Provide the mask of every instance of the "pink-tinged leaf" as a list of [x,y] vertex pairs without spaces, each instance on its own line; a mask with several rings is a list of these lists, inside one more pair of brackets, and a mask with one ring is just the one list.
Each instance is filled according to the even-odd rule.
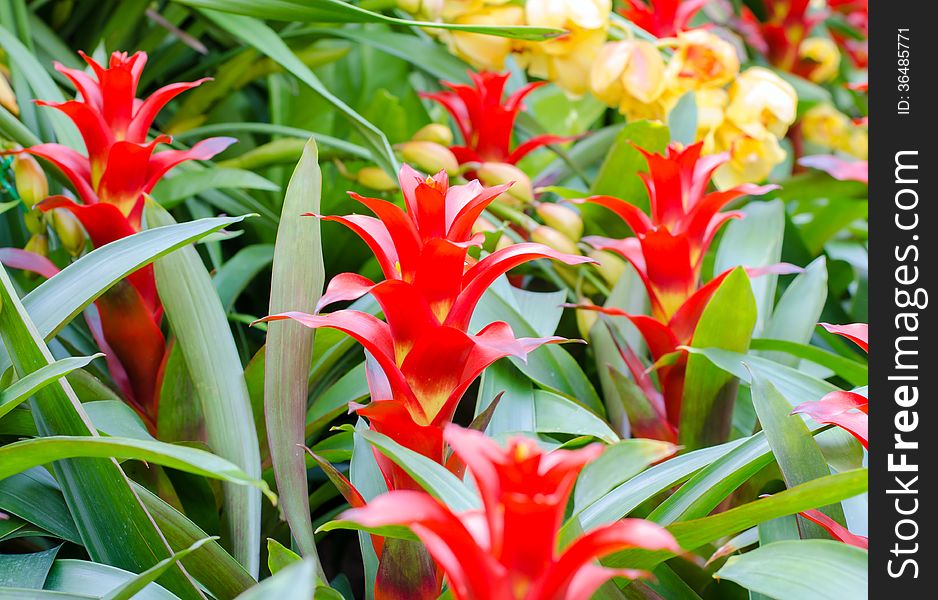
[[869,177],[868,161],[862,160],[856,160],[848,161],[832,155],[816,155],[801,158],[798,162],[803,166],[817,169],[828,173],[831,177],[843,181],[857,181],[868,185]]
[[868,400],[861,395],[853,392],[838,391],[827,394],[819,401],[802,403],[793,409],[792,414],[805,414],[819,423],[837,425],[850,433],[866,448],[868,448]]
[[375,582],[374,595],[375,600],[437,600],[440,594],[442,574],[437,572],[437,566],[425,547],[418,542],[393,538],[389,538],[384,541]]
[[304,447],[305,451],[317,464],[322,469],[324,473],[342,495],[345,500],[354,508],[360,508],[366,505],[365,499],[349,480],[330,463],[326,460],[315,453],[309,447]]
[[803,517],[813,522],[823,528],[834,539],[853,546],[864,549],[868,549],[869,545],[869,541],[867,537],[854,534],[842,525],[818,510],[809,510],[798,513]]
[[39,275],[44,278],[48,279],[56,275],[59,271],[58,267],[48,258],[29,251],[17,248],[0,248],[0,264],[13,268],[31,272]]
[[852,341],[862,348],[866,352],[868,352],[868,324],[858,323],[843,325],[834,325],[826,323],[820,323],[828,332],[836,334],[846,338]]

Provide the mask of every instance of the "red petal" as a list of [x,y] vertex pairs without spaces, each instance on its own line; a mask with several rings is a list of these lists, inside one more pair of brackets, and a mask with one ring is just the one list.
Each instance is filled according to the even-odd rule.
[[420,251],[421,239],[411,215],[407,214],[399,207],[387,201],[361,196],[355,193],[350,193],[351,197],[357,200],[369,208],[384,225],[393,244],[400,264],[400,270],[405,278],[412,277],[412,273],[416,268]]
[[58,109],[71,119],[80,132],[86,147],[92,165],[91,172],[96,174],[100,173],[99,169],[103,169],[110,145],[114,142],[114,135],[108,123],[99,112],[90,105],[74,100],[61,103],[49,102],[38,100],[34,102],[40,106],[48,106]]
[[320,313],[322,309],[337,302],[350,301],[356,300],[369,293],[376,284],[369,279],[355,273],[341,273],[331,279],[324,294],[320,298],[315,310],[316,314]]
[[529,153],[543,146],[567,142],[578,138],[580,136],[565,136],[545,134],[533,137],[518,145],[508,156],[505,160],[506,163],[515,164],[525,157]]
[[818,423],[837,425],[850,433],[868,449],[868,400],[861,395],[853,392],[837,391],[826,395],[819,401],[802,403],[793,409],[792,414],[805,414]]
[[157,90],[141,103],[135,112],[127,130],[126,138],[130,141],[140,143],[144,142],[155,118],[165,105],[182,92],[199,86],[203,83],[212,79],[210,78],[203,78],[196,81],[172,83]]
[[[167,143],[172,139],[167,136],[159,136],[149,143],[141,144],[125,141],[118,141],[110,146],[105,168],[97,188],[101,202],[117,206],[125,216],[131,216],[135,211],[136,205],[143,202],[143,193],[147,191],[148,169],[154,149],[158,144]],[[136,230],[140,222],[132,224]]]
[[56,71],[60,72],[72,82],[78,92],[81,96],[82,101],[90,105],[99,111],[103,108],[103,99],[97,82],[90,76],[82,70],[68,68],[56,61],[53,65]]
[[663,311],[655,316],[662,319],[669,319],[697,288],[698,272],[694,269],[689,241],[686,237],[673,235],[666,229],[660,228],[649,232],[639,238],[645,263],[648,280]]
[[611,196],[592,196],[585,199],[585,201],[603,206],[613,211],[628,224],[634,234],[639,235],[645,234],[648,230],[652,229],[654,225],[649,217],[640,209],[628,202]]
[[398,268],[399,262],[397,252],[390,234],[384,224],[377,218],[361,215],[349,215],[347,216],[325,216],[319,217],[325,221],[333,221],[343,224],[357,234],[368,246],[374,254],[386,279],[401,279],[401,274]]
[[594,593],[606,582],[614,577],[621,577],[629,579],[647,578],[652,576],[650,572],[627,569],[614,569],[591,565],[586,565],[578,570],[572,578],[564,593],[563,600],[580,600],[593,597]]
[[595,529],[574,541],[563,553],[537,585],[536,589],[544,595],[532,597],[549,597],[558,590],[569,586],[578,572],[594,560],[628,548],[640,548],[653,551],[666,551],[676,554],[682,552],[673,536],[663,527],[652,522],[640,519],[624,519],[609,525]]
[[238,140],[228,137],[216,137],[202,140],[187,150],[169,150],[158,153],[151,158],[147,174],[147,182],[143,192],[149,193],[164,174],[177,165],[188,160],[208,160],[220,153]]
[[810,510],[799,513],[803,517],[813,522],[821,527],[831,535],[834,539],[853,546],[864,549],[868,549],[869,541],[867,537],[856,535],[827,515],[818,510]]
[[45,159],[61,171],[72,184],[82,201],[89,205],[98,202],[98,196],[91,184],[91,168],[88,159],[70,148],[57,144],[39,144],[23,151],[31,155]]
[[864,351],[868,352],[868,324],[858,323],[843,325],[835,325],[824,323],[819,324],[830,332],[846,338],[852,341],[862,348]]
[[391,525],[408,525],[424,543],[430,553],[446,574],[450,588],[458,600],[469,600],[488,597],[505,598],[511,597],[502,571],[497,564],[481,547],[459,518],[444,506],[425,493],[413,491],[394,491],[374,499],[364,508],[350,510],[340,515],[340,519],[356,522],[366,527],[379,527]]
[[484,293],[499,277],[513,268],[529,261],[544,258],[557,260],[569,265],[583,264],[595,261],[586,257],[571,255],[556,251],[544,245],[535,243],[520,243],[496,251],[482,259],[467,271],[463,278],[462,289],[446,320],[446,324],[461,329],[466,329],[476,306]]

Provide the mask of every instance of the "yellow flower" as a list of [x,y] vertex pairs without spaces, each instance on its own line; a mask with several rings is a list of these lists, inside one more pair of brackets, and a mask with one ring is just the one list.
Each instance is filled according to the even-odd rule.
[[739,128],[754,137],[760,137],[763,129],[769,131],[777,137],[783,137],[791,124],[796,120],[797,95],[793,87],[770,70],[760,67],[752,67],[743,72],[729,88],[730,101],[726,111],[726,118]]
[[665,118],[660,113],[663,108],[659,102],[665,89],[665,65],[660,53],[652,43],[631,40],[605,44],[593,62],[590,72],[591,89],[595,96],[610,106],[618,107],[622,113],[633,118]]
[[519,64],[535,76],[551,80],[571,94],[580,95],[588,92],[591,66],[606,39],[611,9],[611,0],[527,0],[525,7],[527,25],[567,30],[567,34],[547,41],[529,43],[518,57]]
[[710,154],[715,152],[715,133],[718,127],[723,124],[725,117],[725,110],[729,100],[728,92],[721,88],[705,88],[695,92],[697,109],[697,127],[696,140],[705,142],[702,150],[704,154]]
[[822,83],[833,79],[838,72],[841,58],[836,42],[828,38],[812,37],[804,40],[799,48],[799,59],[809,62],[810,69],[807,75],[808,79],[816,83]]
[[736,50],[731,43],[706,30],[697,29],[680,33],[676,37],[666,42],[676,49],[667,66],[667,75],[669,83],[678,94],[691,90],[697,90],[707,87],[721,87],[729,83],[739,75],[740,63]]
[[[480,70],[498,71],[503,69],[506,57],[512,52],[516,41],[506,38],[488,35],[455,31],[443,31],[439,35],[447,44],[452,52]],[[493,6],[457,17],[451,21],[456,24],[475,25],[524,26],[524,11],[520,6],[509,5],[507,6]]]
[[829,104],[819,104],[806,111],[801,120],[801,129],[806,141],[827,148],[840,148],[848,145],[851,123],[848,117]]
[[774,167],[785,160],[786,152],[782,149],[776,136],[767,130],[754,134],[742,130],[729,123],[724,123],[715,132],[715,145],[721,151],[726,151],[730,159],[715,171],[713,179],[716,186],[720,189],[728,189],[744,183],[762,182],[766,179]]
[[4,75],[0,74],[0,105],[6,109],[15,116],[19,116],[19,108],[14,91],[7,80]]
[[862,160],[868,160],[868,132],[866,127],[858,126],[851,131],[847,143],[842,150]]

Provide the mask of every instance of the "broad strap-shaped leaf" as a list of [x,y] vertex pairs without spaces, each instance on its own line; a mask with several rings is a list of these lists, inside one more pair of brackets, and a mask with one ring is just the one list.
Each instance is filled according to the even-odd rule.
[[[318,565],[318,559],[310,514],[303,445],[305,441],[305,420],[308,393],[307,378],[313,352],[314,331],[291,321],[269,322],[265,352],[264,407],[272,463],[285,518],[302,554]],[[322,290],[324,275],[319,219],[301,216],[305,213],[320,211],[321,180],[316,143],[311,137],[305,148],[288,186],[282,209],[274,253],[269,312],[273,314],[287,311],[314,312]]]

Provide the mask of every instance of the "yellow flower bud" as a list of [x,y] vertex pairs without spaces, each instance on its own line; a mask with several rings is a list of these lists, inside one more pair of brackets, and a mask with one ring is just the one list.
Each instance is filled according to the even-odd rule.
[[454,140],[452,131],[448,126],[436,123],[430,123],[421,128],[413,135],[411,139],[417,141],[430,141],[445,146],[451,146]]
[[612,252],[593,249],[586,254],[597,262],[596,267],[597,270],[608,285],[614,286],[622,276],[626,267],[626,262]]
[[48,182],[45,174],[35,158],[25,153],[19,153],[13,156],[12,166],[16,187],[22,201],[28,208],[32,208],[35,204],[45,199],[49,194]]
[[[499,71],[505,68],[505,60],[517,43],[508,38],[456,31],[443,31],[439,35],[447,44],[451,52],[464,59],[479,70]],[[506,6],[494,6],[460,16],[452,20],[453,23],[465,25],[482,25],[519,26],[524,25],[524,11],[520,6],[508,5]]]
[[373,166],[368,166],[359,170],[356,175],[356,179],[358,183],[368,188],[384,192],[391,191],[398,189],[398,182],[385,171],[379,167]]
[[868,132],[866,127],[855,127],[848,137],[848,142],[841,150],[850,154],[861,160],[868,160]]
[[604,44],[593,64],[590,73],[591,89],[596,96],[610,106],[619,106],[624,113],[623,107],[650,105],[658,100],[665,89],[665,64],[658,49],[653,45],[644,41],[629,40]]
[[691,90],[698,90],[708,87],[721,87],[729,83],[739,75],[740,64],[737,52],[731,43],[704,29],[696,29],[680,33],[671,42],[675,49],[667,68],[667,78],[675,93],[681,94]]
[[746,183],[757,183],[765,180],[775,166],[785,160],[786,152],[782,149],[776,136],[766,130],[762,130],[756,136],[727,123],[720,127],[715,134],[717,145],[722,150],[728,151],[730,159],[714,172],[713,180],[718,189],[724,190]]
[[512,186],[504,193],[497,199],[512,205],[527,204],[534,200],[533,188],[529,177],[521,170],[515,166],[507,163],[493,162],[484,162],[476,171],[476,175],[482,184],[489,187],[513,182]]
[[767,130],[777,137],[784,136],[789,126],[796,120],[797,95],[793,87],[770,70],[762,67],[752,67],[743,72],[734,82],[729,89],[730,100],[726,112],[726,118],[739,128],[754,137],[761,137],[761,130]]
[[695,92],[697,109],[697,128],[696,139],[704,142],[703,149],[704,154],[711,154],[715,152],[715,145],[714,134],[716,130],[724,121],[726,107],[728,103],[728,94],[723,88],[705,88]]
[[799,58],[803,61],[810,63],[807,78],[816,83],[824,83],[834,78],[838,73],[841,57],[839,50],[835,42],[829,38],[811,37],[804,40],[799,48]]
[[806,141],[830,149],[843,147],[847,145],[851,123],[848,117],[829,104],[817,104],[803,114],[801,122],[801,129]]
[[45,233],[46,227],[43,218],[43,213],[37,208],[33,208],[24,214],[24,223],[28,231],[32,234],[38,234]]
[[578,241],[582,236],[584,224],[580,214],[575,210],[565,205],[554,203],[545,203],[541,202],[536,208],[536,212],[545,224],[557,230],[571,240]]
[[[599,315],[598,311],[581,309],[576,311],[576,322],[579,333],[583,340],[589,341],[590,337],[590,333],[592,329],[599,320]],[[581,302],[589,302],[587,298],[586,300],[581,300]]]
[[51,213],[51,218],[52,226],[58,236],[63,248],[73,257],[77,257],[84,251],[86,238],[84,230],[77,218],[68,210],[63,208],[56,208]]
[[5,77],[0,73],[0,106],[2,106],[15,116],[19,116],[19,108],[14,91]]
[[437,143],[426,141],[410,141],[399,145],[398,148],[404,161],[408,162],[423,171],[431,174],[443,170],[449,175],[456,175],[459,171],[459,162],[449,149]]
[[531,233],[531,241],[545,245],[559,252],[576,255],[581,254],[574,241],[567,237],[562,233],[550,227],[542,225],[534,229]]
[[48,256],[49,244],[47,235],[39,233],[32,235],[23,249],[41,256]]

